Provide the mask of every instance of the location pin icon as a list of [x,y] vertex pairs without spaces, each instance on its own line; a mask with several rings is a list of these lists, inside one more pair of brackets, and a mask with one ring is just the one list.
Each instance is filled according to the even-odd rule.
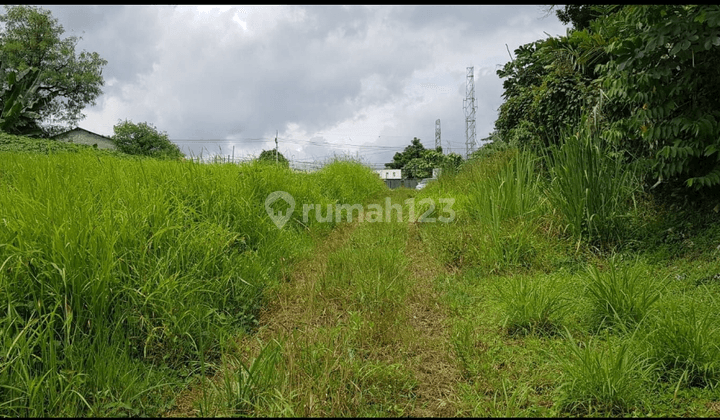
[[[295,201],[291,195],[284,191],[276,191],[270,194],[269,194],[265,201],[265,208],[268,215],[277,227],[281,230],[290,218],[295,208]],[[272,207],[272,204],[281,199],[290,205],[285,213],[279,211],[275,213]]]

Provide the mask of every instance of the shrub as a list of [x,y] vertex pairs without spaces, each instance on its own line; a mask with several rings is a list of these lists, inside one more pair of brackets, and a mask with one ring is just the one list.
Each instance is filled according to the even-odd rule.
[[135,124],[130,121],[126,120],[120,122],[113,127],[114,132],[113,139],[117,147],[121,152],[133,155],[141,155],[154,157],[176,159],[184,156],[179,147],[169,140],[167,133],[158,131],[153,125],[146,122]]

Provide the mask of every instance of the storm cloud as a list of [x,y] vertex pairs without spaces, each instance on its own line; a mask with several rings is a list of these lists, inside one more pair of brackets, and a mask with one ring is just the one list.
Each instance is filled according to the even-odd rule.
[[491,133],[502,98],[502,81],[494,72],[511,59],[507,53],[522,44],[566,33],[566,27],[538,6],[67,6],[47,6],[69,34],[83,37],[76,49],[96,52],[109,62],[103,72],[106,84],[96,105],[85,109],[86,117],[79,126],[109,136],[118,120],[147,121],[166,132],[186,153],[231,154],[248,157],[273,147],[276,132],[281,153],[298,161],[320,161],[338,153],[363,157],[369,164],[386,162],[418,136],[426,147],[434,147],[435,119],[441,119],[443,149],[464,153],[466,67],[474,66],[477,140]]

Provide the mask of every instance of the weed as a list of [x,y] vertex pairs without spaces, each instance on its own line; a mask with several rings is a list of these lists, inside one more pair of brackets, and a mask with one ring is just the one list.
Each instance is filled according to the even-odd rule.
[[623,238],[625,223],[631,213],[630,203],[640,184],[633,168],[624,164],[619,156],[614,157],[610,149],[603,145],[602,139],[595,134],[584,132],[577,136],[565,136],[565,142],[545,155],[545,162],[551,175],[551,182],[546,190],[546,194],[554,208],[562,214],[573,237],[596,241],[606,246]]
[[643,321],[651,308],[661,297],[662,283],[653,281],[640,264],[630,267],[617,268],[614,259],[610,261],[608,272],[600,272],[594,264],[587,267],[587,281],[586,291],[592,306],[593,326],[616,326],[622,329],[631,328]]
[[645,355],[634,351],[630,340],[605,342],[591,339],[586,343],[579,343],[567,332],[565,351],[556,353],[556,357],[563,370],[563,379],[557,391],[557,402],[560,408],[568,413],[591,414],[596,412],[606,415],[614,415],[628,413],[644,405],[643,396],[652,376],[653,366]]
[[715,314],[710,310],[701,308],[696,302],[685,299],[679,300],[675,299],[664,303],[653,320],[647,338],[647,344],[651,355],[663,368],[662,376],[667,379],[676,380],[680,383],[684,382],[691,386],[703,386],[716,387],[720,381],[720,331]]
[[564,314],[568,307],[563,286],[557,277],[531,278],[524,276],[510,277],[503,285],[498,287],[506,316],[503,323],[509,334],[552,334],[558,330]]

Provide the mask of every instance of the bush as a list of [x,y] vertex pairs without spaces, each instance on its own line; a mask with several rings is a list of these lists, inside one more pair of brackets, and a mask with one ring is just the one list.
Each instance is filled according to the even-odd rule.
[[289,162],[279,151],[273,150],[263,150],[257,159],[260,162],[270,163],[274,164],[277,163],[285,167],[289,167]]
[[174,159],[183,157],[184,155],[178,146],[169,140],[167,133],[158,131],[153,125],[146,122],[135,124],[130,121],[126,120],[120,122],[113,127],[114,133],[113,140],[120,151],[128,154],[149,156],[153,157]]

